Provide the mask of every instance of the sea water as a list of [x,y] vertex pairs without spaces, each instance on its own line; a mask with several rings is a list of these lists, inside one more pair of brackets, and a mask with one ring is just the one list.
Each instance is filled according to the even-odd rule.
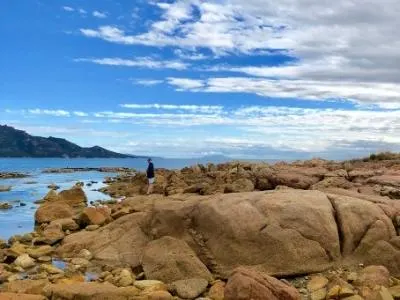
[[[104,186],[103,181],[106,177],[115,176],[115,173],[105,173],[92,171],[86,172],[60,173],[43,173],[44,170],[51,168],[86,168],[115,167],[124,167],[133,168],[139,171],[143,171],[147,166],[146,159],[141,158],[123,159],[72,159],[50,158],[36,159],[38,158],[0,158],[0,172],[20,172],[28,174],[30,177],[13,179],[0,179],[0,185],[10,186],[13,188],[8,192],[0,192],[0,203],[7,202],[13,205],[13,208],[8,210],[0,210],[0,239],[7,239],[13,235],[27,233],[32,231],[34,227],[34,214],[37,206],[34,202],[43,198],[49,190],[48,185],[55,184],[60,187],[60,190],[71,188],[76,182],[85,182],[84,189],[89,201],[104,200],[110,199],[106,194],[95,191]],[[214,159],[153,159],[156,168],[178,169],[198,163],[204,163],[211,162],[218,163],[224,161],[224,158]],[[88,186],[93,181],[98,182]],[[21,202],[25,206],[19,206]]]

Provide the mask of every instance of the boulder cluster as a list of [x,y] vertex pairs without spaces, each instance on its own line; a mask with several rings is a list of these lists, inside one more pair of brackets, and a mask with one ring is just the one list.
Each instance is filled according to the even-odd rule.
[[0,242],[0,299],[51,299],[55,300],[110,299],[154,300],[159,299],[236,300],[320,300],[329,299],[366,300],[400,300],[400,204],[397,200],[400,187],[400,165],[390,161],[339,163],[317,160],[305,162],[282,163],[271,166],[266,164],[230,163],[220,165],[196,166],[179,170],[157,170],[156,194],[149,196],[141,195],[146,185],[144,174],[139,173],[110,178],[106,192],[115,197],[128,197],[122,201],[110,201],[97,206],[87,206],[87,198],[79,184],[68,190],[57,192],[53,189],[45,196],[35,214],[36,231]]
[[[209,195],[214,194],[273,190],[281,188],[307,189],[325,191],[336,188],[355,191],[363,194],[387,196],[392,199],[400,199],[400,185],[398,179],[400,175],[400,160],[390,161],[372,161],[368,162],[358,161],[335,162],[318,159],[289,163],[282,162],[274,165],[263,163],[233,162],[216,165],[212,164],[204,165],[197,165],[179,170],[172,170],[160,169],[156,170],[156,181],[154,189],[155,194],[171,195],[180,194],[192,194]],[[130,196],[145,194],[147,190],[147,182],[145,173],[138,172],[125,174],[107,180],[108,186],[101,190],[115,197]]]

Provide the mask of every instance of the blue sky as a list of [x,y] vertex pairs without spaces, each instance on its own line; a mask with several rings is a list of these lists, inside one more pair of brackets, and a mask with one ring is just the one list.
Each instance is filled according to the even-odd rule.
[[34,0],[30,1],[4,1],[0,3],[0,35],[2,39],[0,61],[0,123],[14,126],[35,135],[63,137],[84,146],[99,145],[119,152],[174,157],[190,157],[217,154],[246,158],[274,158],[292,159],[319,156],[336,159],[352,157],[378,151],[400,151],[400,58],[398,33],[400,4],[392,0],[383,0],[377,4],[359,0],[347,1],[295,0],[267,1],[262,0],[162,1],[61,0],[57,1]]

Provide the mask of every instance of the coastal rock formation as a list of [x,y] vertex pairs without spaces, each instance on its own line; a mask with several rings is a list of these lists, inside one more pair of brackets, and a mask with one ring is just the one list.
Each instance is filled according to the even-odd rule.
[[152,250],[153,256],[145,255],[152,249],[165,241],[182,240],[180,248],[184,253],[187,245],[191,248],[203,264],[214,274],[226,279],[236,267],[244,266],[273,275],[285,276],[322,271],[339,262],[360,262],[369,261],[374,264],[383,264],[395,275],[400,275],[399,264],[390,263],[399,258],[398,241],[392,219],[400,213],[399,203],[383,198],[364,199],[329,193],[289,189],[269,192],[258,192],[205,196],[187,196],[183,202],[181,196],[171,197],[155,196],[126,200],[125,207],[131,205],[133,213],[126,215],[94,232],[80,232],[66,237],[57,252],[64,257],[71,257],[82,249],[88,249],[93,253],[94,259],[102,263],[117,266],[129,265],[133,268],[148,265],[147,257],[162,257],[161,251]]
[[21,178],[25,178],[29,176],[29,175],[17,172],[0,172],[0,179],[6,179]]

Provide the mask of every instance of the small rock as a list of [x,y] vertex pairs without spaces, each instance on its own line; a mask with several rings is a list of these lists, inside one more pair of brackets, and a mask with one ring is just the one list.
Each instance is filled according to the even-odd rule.
[[61,227],[63,231],[72,230],[70,231],[75,231],[79,229],[79,227],[77,223],[71,218],[66,218],[62,219],[58,219],[51,222],[50,225],[59,224]]
[[148,300],[172,300],[174,299],[170,293],[166,291],[156,291],[149,293],[146,295]]
[[52,190],[57,190],[61,188],[57,185],[53,183],[49,185],[48,184],[48,188]]
[[208,293],[208,297],[213,300],[224,300],[225,283],[222,281],[216,281],[212,286],[209,291]]
[[0,249],[3,249],[7,247],[8,243],[4,240],[1,240],[0,238]]
[[58,268],[53,266],[54,265],[46,264],[42,264],[41,266],[40,264],[40,269],[43,271],[47,272],[49,274],[64,274],[64,271]]
[[400,299],[400,285],[397,285],[389,288],[389,291],[395,300]]
[[118,278],[117,283],[116,285],[120,287],[126,287],[132,285],[134,281],[134,278],[131,272],[127,269],[123,269],[120,274]]
[[13,206],[10,204],[6,202],[4,203],[0,203],[0,210],[7,210],[12,208]]
[[376,300],[394,300],[391,294],[387,288],[383,286],[382,286],[376,298]]
[[7,278],[8,283],[9,282],[13,282],[14,281],[21,280],[23,279],[21,275],[19,274],[14,274],[10,276]]
[[36,259],[40,257],[46,256],[50,256],[54,251],[53,247],[46,245],[44,246],[37,247],[35,248],[31,248],[27,250],[27,253],[32,257]]
[[93,258],[93,257],[92,253],[88,250],[87,249],[83,249],[79,252],[78,256],[79,258],[83,258],[89,261]]
[[49,256],[42,256],[37,259],[38,261],[39,262],[44,263],[53,261],[51,260],[53,259]]
[[195,298],[199,296],[206,291],[208,285],[208,281],[204,279],[200,278],[192,278],[194,279],[189,279],[176,281],[171,284],[172,287],[179,297],[187,299],[191,299]]
[[313,292],[321,289],[326,287],[329,281],[326,277],[322,276],[315,276],[311,278],[307,285],[307,289],[311,292]]
[[311,300],[322,300],[326,299],[327,293],[327,291],[325,287],[323,288],[322,288],[318,290],[312,291],[311,294]]
[[347,276],[347,280],[350,284],[351,283],[357,280],[358,278],[358,276],[356,272],[352,272],[348,274]]
[[77,265],[83,267],[87,267],[89,265],[89,261],[83,258],[73,258],[71,261],[71,262],[73,265]]
[[88,225],[85,229],[88,231],[94,231],[98,229],[99,228],[101,227],[98,225]]
[[373,288],[378,285],[381,285],[385,287],[389,287],[390,281],[390,274],[386,267],[382,266],[373,266],[373,265],[365,268],[361,271],[357,279],[357,280],[354,281],[354,285],[360,287],[362,286],[365,287]]
[[6,192],[11,191],[11,188],[13,187],[9,186],[0,185],[0,192]]
[[37,280],[46,279],[48,278],[48,274],[44,272],[41,272],[41,273],[30,275],[27,277],[31,280]]
[[143,290],[150,288],[158,287],[162,287],[165,290],[167,290],[167,287],[163,282],[155,280],[138,280],[140,281],[135,281],[134,284],[135,287],[140,289]]
[[20,267],[24,269],[27,269],[32,267],[35,266],[35,260],[31,258],[28,254],[23,254],[17,258],[14,263],[15,263],[15,265]]

